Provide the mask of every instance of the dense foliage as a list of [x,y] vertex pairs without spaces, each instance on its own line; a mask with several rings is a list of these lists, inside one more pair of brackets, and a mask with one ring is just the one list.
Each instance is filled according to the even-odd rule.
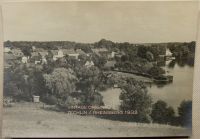
[[[104,105],[103,98],[100,91],[110,88],[117,84],[122,90],[120,97],[122,102],[120,107],[122,111],[131,110],[136,110],[137,114],[129,116],[132,121],[143,122],[150,122],[152,121],[156,123],[178,125],[190,127],[191,125],[191,113],[192,101],[183,101],[178,108],[178,116],[176,116],[173,108],[167,105],[167,103],[161,100],[158,101],[153,104],[151,96],[148,93],[145,83],[126,77],[120,77],[117,75],[110,74],[109,71],[118,70],[120,71],[138,73],[144,75],[148,75],[151,77],[158,77],[166,72],[156,63],[161,59],[159,55],[165,55],[166,51],[168,47],[176,59],[171,62],[169,66],[173,67],[176,62],[181,66],[188,65],[193,66],[194,62],[195,42],[187,43],[175,43],[153,44],[132,44],[127,42],[121,43],[117,43],[103,39],[98,42],[92,44],[80,43],[65,41],[39,42],[31,42],[21,41],[17,42],[5,41],[4,46],[12,48],[17,48],[21,49],[24,55],[30,57],[33,51],[32,46],[36,48],[42,48],[48,51],[48,55],[45,57],[48,64],[39,65],[33,64],[18,64],[14,61],[10,68],[7,68],[4,73],[4,96],[8,97],[12,97],[14,101],[32,101],[32,95],[39,95],[42,101],[51,105],[57,105],[63,108],[67,108],[72,105],[93,105],[100,106]],[[81,50],[88,54],[80,54],[77,60],[67,55],[54,61],[53,58],[54,54],[49,50],[57,50],[62,48],[67,49],[83,49]],[[109,53],[114,52],[116,53],[115,57],[109,58],[105,55],[99,55],[92,51],[93,48],[106,48]],[[105,68],[106,63],[112,60],[115,62],[114,66],[111,68]],[[90,67],[85,66],[86,61],[91,61],[95,64]],[[30,58],[30,62],[34,62],[35,58]]]
[[174,109],[171,107],[167,106],[167,103],[161,100],[158,100],[157,102],[153,104],[152,109],[152,111],[151,115],[153,122],[157,123],[166,124],[173,124],[173,122],[175,114]]
[[120,96],[121,101],[122,99],[121,109],[124,110],[136,110],[137,112],[137,114],[135,115],[133,115],[133,119],[138,122],[150,122],[151,119],[150,118],[151,108],[152,100],[151,96],[147,93],[147,89],[145,85],[141,82],[140,82],[130,79],[131,80],[127,80],[127,84],[123,86],[122,87],[122,92]]
[[178,111],[180,123],[181,125],[187,127],[191,127],[192,125],[192,101],[188,101],[184,100],[184,102],[183,100],[178,108]]

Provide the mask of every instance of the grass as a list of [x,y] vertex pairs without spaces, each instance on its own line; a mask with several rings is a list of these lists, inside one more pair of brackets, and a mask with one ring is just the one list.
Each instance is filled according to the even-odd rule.
[[143,124],[127,122],[122,122],[103,119],[97,118],[93,116],[86,116],[72,115],[61,112],[51,111],[42,109],[42,104],[26,103],[18,103],[10,107],[4,108],[3,123],[3,136],[6,137],[86,137],[90,136],[95,137],[119,137],[152,136],[187,136],[191,134],[190,130],[179,127],[175,127],[167,125],[151,124]]

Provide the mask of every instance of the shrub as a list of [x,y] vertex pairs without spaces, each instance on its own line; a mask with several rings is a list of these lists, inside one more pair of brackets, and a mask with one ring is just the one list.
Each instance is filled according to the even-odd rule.
[[152,109],[151,117],[152,117],[153,122],[157,123],[166,124],[173,124],[175,116],[175,113],[173,108],[172,107],[168,107],[166,102],[162,101],[163,100],[158,100],[157,102],[153,104]]
[[42,99],[45,103],[49,105],[53,105],[57,104],[57,98],[55,96],[51,95],[49,96],[48,96]]
[[191,127],[192,125],[192,101],[184,101],[186,100],[182,101],[179,107],[178,106],[178,111],[180,123],[181,125],[187,127]]
[[150,75],[154,76],[158,76],[165,73],[165,72],[166,71],[161,68],[157,66],[153,66],[155,67],[150,68],[148,72]]
[[9,97],[5,97],[3,100],[3,107],[12,107],[12,99]]

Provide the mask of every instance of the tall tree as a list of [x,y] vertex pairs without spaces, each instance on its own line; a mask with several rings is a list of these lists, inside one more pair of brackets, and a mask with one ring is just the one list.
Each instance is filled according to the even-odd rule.
[[182,126],[191,127],[192,125],[192,101],[188,100],[189,101],[184,100],[184,102],[183,100],[178,108],[178,112],[180,121],[180,123]]
[[151,96],[148,94],[146,86],[145,87],[144,83],[140,82],[137,81],[132,79],[128,79],[126,84],[123,86],[122,87],[122,91],[120,97],[121,101],[122,99],[121,108],[123,110],[136,110],[138,114],[134,115],[133,118],[135,121],[142,122],[150,122],[150,116],[152,100]]
[[71,69],[60,68],[56,68],[51,74],[43,74],[44,78],[47,88],[49,88],[51,91],[52,95],[54,95],[58,98],[65,100],[69,95],[75,91],[75,85],[77,81],[77,79],[74,73]]
[[153,122],[157,123],[168,124],[173,124],[173,121],[175,117],[175,113],[173,108],[172,107],[168,107],[166,102],[162,101],[163,100],[158,100],[157,102],[153,104],[151,116],[153,120]]
[[101,79],[101,73],[99,69],[96,67],[94,66],[89,68],[83,67],[85,68],[80,69],[78,74],[79,82],[77,85],[78,89],[80,89],[83,93],[85,98],[84,101],[85,104],[96,105],[102,105],[102,97],[99,93],[98,91],[102,86],[103,85]]

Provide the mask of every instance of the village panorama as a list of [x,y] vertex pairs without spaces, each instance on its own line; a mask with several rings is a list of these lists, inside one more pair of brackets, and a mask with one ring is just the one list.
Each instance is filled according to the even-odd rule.
[[156,135],[161,136],[170,135],[176,135],[185,136],[191,134],[192,121],[191,109],[192,111],[192,87],[195,47],[195,42],[144,43],[139,44],[135,44],[127,42],[114,42],[106,39],[102,39],[94,43],[82,43],[66,41],[51,41],[47,42],[33,41],[4,41],[4,102],[3,100],[5,120],[3,129],[5,136],[26,136],[31,135],[46,136],[117,136],[133,136]]

